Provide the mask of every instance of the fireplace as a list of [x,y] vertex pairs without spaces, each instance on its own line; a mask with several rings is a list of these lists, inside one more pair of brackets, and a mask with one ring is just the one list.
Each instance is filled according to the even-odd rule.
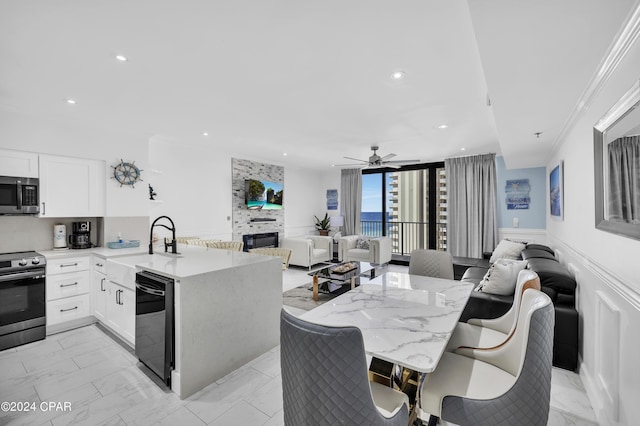
[[269,233],[246,234],[242,236],[244,245],[244,251],[248,251],[249,249],[267,247],[278,247],[278,232],[271,232]]

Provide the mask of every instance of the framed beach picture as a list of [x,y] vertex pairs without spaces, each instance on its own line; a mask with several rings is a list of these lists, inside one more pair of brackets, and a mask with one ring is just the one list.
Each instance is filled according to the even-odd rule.
[[561,162],[550,172],[549,179],[550,184],[549,188],[550,192],[550,213],[552,218],[558,220],[563,220],[564,207],[563,204],[563,194],[564,190],[563,183],[563,161],[559,161]]

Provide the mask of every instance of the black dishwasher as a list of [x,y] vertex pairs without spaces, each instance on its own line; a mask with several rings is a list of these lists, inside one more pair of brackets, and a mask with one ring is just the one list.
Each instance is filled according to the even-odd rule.
[[146,271],[136,272],[136,312],[135,353],[139,360],[147,366],[169,386],[171,373],[174,365],[174,280],[169,278]]

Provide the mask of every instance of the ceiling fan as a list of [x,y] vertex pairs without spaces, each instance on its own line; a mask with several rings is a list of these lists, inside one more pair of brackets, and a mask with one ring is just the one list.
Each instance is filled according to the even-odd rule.
[[362,168],[374,169],[372,168],[399,168],[403,165],[417,163],[421,160],[388,161],[392,158],[396,156],[396,154],[392,153],[382,156],[377,155],[378,146],[371,146],[373,153],[368,160],[363,160],[350,157],[343,157],[343,158],[356,161],[360,163],[350,164],[337,164],[338,167],[355,166],[359,166]]

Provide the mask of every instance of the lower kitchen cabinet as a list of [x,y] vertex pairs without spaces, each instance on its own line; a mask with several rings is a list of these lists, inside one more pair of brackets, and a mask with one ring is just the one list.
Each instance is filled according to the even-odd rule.
[[47,327],[57,326],[68,321],[90,318],[91,312],[89,257],[70,257],[68,258],[52,259],[47,261],[46,295],[47,303]]
[[107,288],[106,282],[107,280],[106,275],[102,273],[94,271],[92,282],[91,296],[93,313],[98,320],[104,323],[106,320]]
[[83,318],[90,315],[90,299],[89,294],[84,294],[82,295],[74,296],[47,302],[47,326],[49,326]]
[[134,291],[105,279],[106,293],[106,325],[131,344],[135,345],[135,293]]

